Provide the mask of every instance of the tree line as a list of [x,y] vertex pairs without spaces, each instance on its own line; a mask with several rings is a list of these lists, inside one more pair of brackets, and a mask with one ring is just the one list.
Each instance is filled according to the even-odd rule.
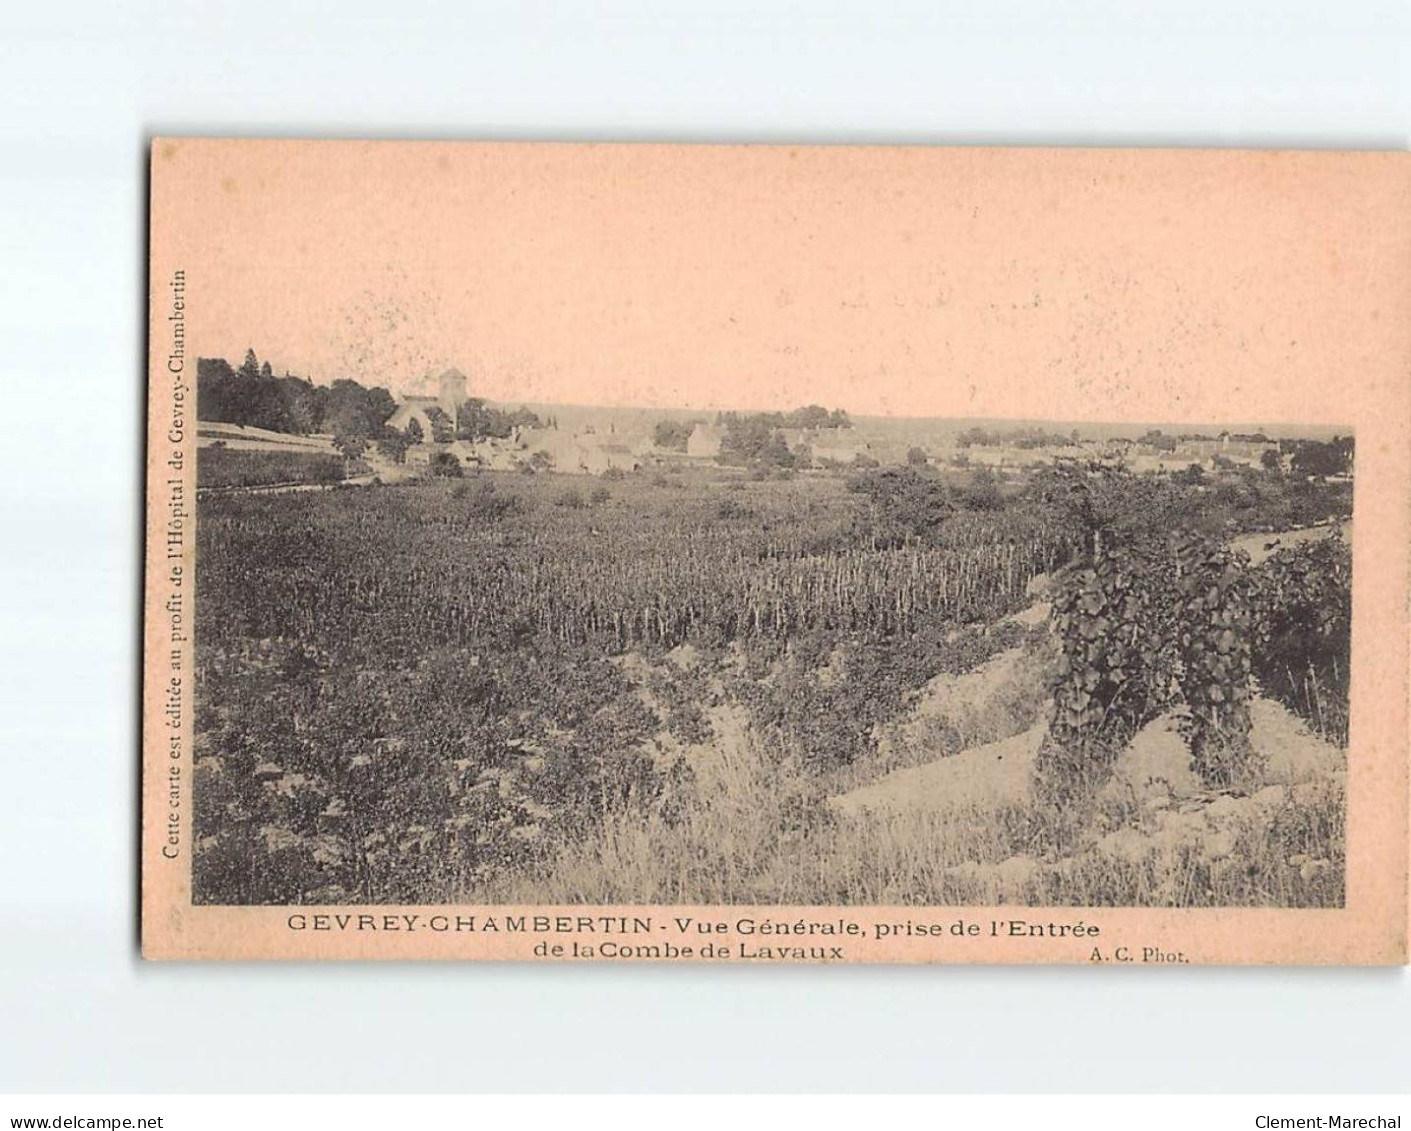
[[840,408],[830,411],[815,403],[786,412],[764,412],[744,413],[733,411],[719,412],[716,418],[716,424],[725,428],[754,426],[775,429],[806,429],[847,428],[852,426],[848,414]]
[[454,421],[437,405],[426,410],[434,434],[428,438],[414,419],[404,432],[387,426],[398,404],[386,387],[367,387],[352,379],[340,379],[327,386],[288,374],[276,377],[268,360],[261,362],[253,349],[248,349],[238,369],[223,358],[201,358],[198,362],[198,419],[258,428],[270,431],[297,434],[332,434],[335,445],[347,458],[356,459],[374,443],[384,455],[400,462],[408,446],[429,440],[444,443],[457,439],[473,441],[511,436],[515,427],[543,427],[540,416],[525,408],[508,411],[492,407],[481,398],[469,398],[459,409]]
[[396,400],[385,387],[366,387],[351,379],[340,379],[325,387],[292,375],[275,376],[268,361],[261,362],[253,349],[248,349],[238,369],[222,358],[201,358],[198,362],[198,418],[204,421],[221,422],[293,434],[328,433],[372,439],[378,437],[396,408]]
[[1038,428],[988,429],[978,426],[974,426],[959,433],[956,439],[957,446],[964,448],[975,446],[1004,446],[1028,450],[1043,447],[1061,447],[1079,443],[1079,434],[1076,429],[1067,435]]

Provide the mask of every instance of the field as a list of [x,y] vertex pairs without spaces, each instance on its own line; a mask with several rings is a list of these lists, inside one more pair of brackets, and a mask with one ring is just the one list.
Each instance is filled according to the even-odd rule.
[[[1335,536],[1272,552],[1258,567],[1225,543],[1291,515],[1327,517],[1348,511],[1348,491],[1244,474],[1198,489],[1158,477],[1033,475],[1005,480],[903,468],[777,476],[710,468],[599,477],[494,473],[296,494],[203,496],[199,510],[196,899],[208,903],[495,902],[1206,904],[1337,905],[1342,901],[1342,771],[1346,738],[1346,545]],[[1150,636],[1118,655],[1122,616]],[[1210,649],[1180,643],[1208,621]],[[1193,539],[1176,550],[1163,541],[1176,529]]]
[[292,450],[254,450],[211,445],[200,450],[198,461],[198,488],[241,488],[295,484],[328,484],[341,481],[345,476],[345,461],[335,453]]

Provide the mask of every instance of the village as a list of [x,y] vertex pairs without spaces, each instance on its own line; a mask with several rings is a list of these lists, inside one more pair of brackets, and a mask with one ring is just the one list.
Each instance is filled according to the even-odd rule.
[[[332,432],[301,433],[202,419],[197,440],[201,448],[347,457],[340,481],[393,483],[436,475],[458,476],[475,471],[552,472],[565,475],[608,476],[646,470],[749,463],[732,457],[730,433],[740,414],[664,414],[655,420],[647,410],[582,410],[562,422],[554,412],[502,411],[471,395],[469,378],[452,366],[397,399],[382,431],[396,443],[362,443],[352,450]],[[1288,472],[1292,464],[1291,447],[1261,432],[1169,433],[1152,429],[1139,436],[1084,437],[1077,428],[1066,434],[1002,427],[958,432],[944,421],[910,423],[867,417],[806,427],[766,426],[777,464],[802,473],[906,463],[964,470],[988,469],[1002,479],[1047,465],[1067,462],[1092,467],[1120,467],[1130,471],[1196,475],[1241,467]],[[467,427],[477,416],[495,419],[499,426]],[[1339,471],[1335,478],[1350,478],[1350,468]]]

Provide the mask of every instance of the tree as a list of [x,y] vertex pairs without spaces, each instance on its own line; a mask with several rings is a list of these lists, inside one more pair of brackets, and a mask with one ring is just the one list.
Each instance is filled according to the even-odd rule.
[[783,468],[792,468],[796,462],[796,456],[789,448],[786,440],[781,432],[776,431],[771,434],[760,453],[760,460],[769,466]]
[[385,388],[367,388],[352,380],[336,380],[332,386],[315,386],[311,381],[287,374],[277,378],[269,361],[261,362],[251,348],[237,370],[222,358],[199,358],[197,365],[199,419],[226,422],[274,431],[304,434],[323,431],[375,439],[396,408],[396,401]]
[[653,443],[658,447],[668,450],[685,452],[694,426],[691,422],[667,420],[657,422],[653,430]]
[[855,462],[854,467],[861,469],[847,481],[848,489],[869,499],[872,514],[868,524],[879,544],[900,544],[915,540],[926,542],[934,540],[941,525],[954,511],[947,488],[941,481],[910,466],[879,469],[874,466],[869,468]]
[[431,426],[432,432],[432,440],[439,444],[452,442],[456,437],[456,430],[448,414],[438,406],[430,406],[425,411],[425,415]]
[[509,412],[492,407],[482,398],[470,398],[458,408],[455,425],[457,438],[474,442],[487,438],[505,439],[511,436],[516,427],[537,428],[544,426],[538,415],[525,407]]
[[365,389],[364,402],[364,412],[371,427],[374,431],[386,423],[397,410],[396,400],[386,388],[378,386]]
[[966,509],[977,511],[996,511],[1002,509],[1004,505],[1003,493],[992,469],[983,465],[972,473],[970,481],[960,492],[960,501]]
[[408,421],[405,432],[409,445],[420,444],[424,442],[424,432],[420,423],[417,419],[413,418]]
[[316,386],[306,380],[287,374],[276,381],[279,392],[287,407],[292,430],[298,433],[305,434],[321,431],[327,406],[327,387]]
[[335,435],[333,443],[347,460],[353,460],[361,458],[368,446],[368,441],[366,437],[352,432],[343,432]]
[[1260,461],[1261,465],[1265,470],[1274,473],[1279,473],[1282,469],[1282,461],[1278,452],[1272,449],[1268,449],[1261,454]]
[[1292,471],[1300,476],[1321,478],[1346,472],[1350,465],[1351,453],[1351,441],[1336,436],[1333,441],[1326,443],[1311,440],[1300,443],[1294,452],[1291,461]]
[[787,416],[787,426],[802,429],[816,429],[834,426],[828,410],[816,404],[811,404],[795,410]]
[[908,451],[906,457],[908,464],[918,467],[926,466],[929,462],[929,458],[927,452],[922,448],[918,446],[911,446]]
[[410,442],[406,434],[393,428],[386,428],[383,435],[378,438],[377,445],[378,451],[385,457],[396,463],[404,463],[405,455]]

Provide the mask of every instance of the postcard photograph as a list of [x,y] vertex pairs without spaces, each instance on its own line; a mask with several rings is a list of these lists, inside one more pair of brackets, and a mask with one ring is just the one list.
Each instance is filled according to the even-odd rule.
[[1378,223],[1408,187],[1406,163],[1292,155],[162,140],[153,146],[145,833],[148,949],[159,956],[750,958],[876,961],[1402,961],[1405,951],[1406,295],[1378,289],[1407,278],[1408,222]]

